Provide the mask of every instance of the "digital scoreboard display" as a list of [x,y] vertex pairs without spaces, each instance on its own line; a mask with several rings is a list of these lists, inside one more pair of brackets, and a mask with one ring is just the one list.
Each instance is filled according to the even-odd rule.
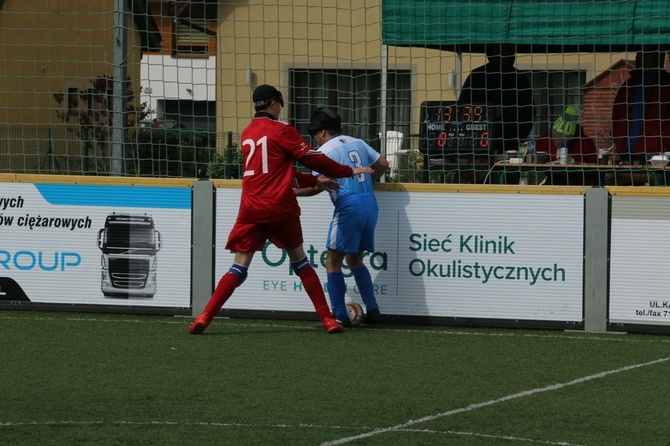
[[419,144],[420,151],[429,155],[452,155],[472,153],[477,154],[489,154],[490,125],[493,116],[489,116],[489,111],[485,105],[466,105],[448,101],[424,101],[421,105]]

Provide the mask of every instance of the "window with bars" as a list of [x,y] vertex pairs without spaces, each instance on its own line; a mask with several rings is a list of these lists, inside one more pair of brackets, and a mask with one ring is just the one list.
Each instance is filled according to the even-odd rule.
[[181,19],[177,18],[175,25],[175,49],[178,54],[184,54],[207,55],[209,52],[209,38],[204,30],[207,29],[207,22],[203,21]]
[[202,0],[199,1],[187,2],[174,6],[174,45],[173,50],[176,55],[183,55],[206,56],[215,53],[216,49],[216,26],[218,18],[217,2]]
[[585,83],[586,75],[585,71],[556,70],[538,71],[533,70],[527,73],[531,80],[535,105],[534,110],[535,114],[533,131],[535,135],[542,135],[548,133],[555,120],[560,116],[569,105],[581,105],[581,95],[580,86]]
[[[312,112],[320,107],[333,109],[342,117],[344,133],[370,142],[379,138],[381,127],[381,70],[354,70],[292,69],[290,74],[291,121],[305,138],[309,138],[307,130]],[[408,135],[410,130],[411,96],[411,72],[407,70],[389,71],[387,78],[386,111],[387,130],[395,130]]]
[[[290,119],[302,134],[308,137],[307,129],[311,114],[317,107],[328,107],[334,109],[342,116],[344,133],[370,141],[377,139],[381,128],[381,72],[374,70],[332,70],[292,69],[291,74],[291,90],[292,115]],[[568,105],[581,105],[580,87],[585,81],[586,75],[585,71],[546,71],[528,71],[534,92],[535,116],[534,134],[540,135],[548,132],[556,118],[561,115]],[[387,130],[397,130],[407,135],[410,133],[411,93],[410,87],[411,75],[410,71],[398,70],[389,72],[387,82]]]

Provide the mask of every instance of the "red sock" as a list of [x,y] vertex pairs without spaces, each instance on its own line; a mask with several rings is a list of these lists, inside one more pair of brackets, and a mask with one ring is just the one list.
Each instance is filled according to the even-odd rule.
[[318,276],[315,271],[311,266],[309,266],[302,269],[298,274],[308,295],[313,304],[317,314],[322,319],[331,315],[330,309],[327,304],[323,288]]
[[223,275],[213,293],[203,313],[207,314],[210,319],[216,316],[224,304],[233,293],[235,289],[240,283],[240,277],[232,273],[227,273]]

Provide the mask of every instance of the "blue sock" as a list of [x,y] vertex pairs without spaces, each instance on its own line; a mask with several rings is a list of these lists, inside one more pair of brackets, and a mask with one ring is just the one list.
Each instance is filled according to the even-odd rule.
[[343,273],[341,272],[329,272],[327,275],[327,287],[331,304],[332,311],[336,319],[342,321],[347,318],[345,299],[346,286]]
[[374,288],[370,273],[366,266],[362,266],[352,270],[353,275],[366,308],[366,311],[369,312],[379,307],[375,297]]

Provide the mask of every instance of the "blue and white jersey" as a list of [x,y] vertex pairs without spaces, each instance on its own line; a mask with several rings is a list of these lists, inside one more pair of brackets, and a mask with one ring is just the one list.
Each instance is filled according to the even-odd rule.
[[[332,138],[320,147],[318,150],[322,152],[335,161],[353,168],[358,167],[369,167],[379,159],[380,154],[367,144],[363,140],[344,135],[340,135]],[[329,191],[330,196],[332,201],[336,206],[347,200],[348,197],[358,195],[373,195],[373,183],[372,176],[368,174],[360,174],[350,178],[340,178],[335,180],[340,183],[340,189],[336,191]]]

